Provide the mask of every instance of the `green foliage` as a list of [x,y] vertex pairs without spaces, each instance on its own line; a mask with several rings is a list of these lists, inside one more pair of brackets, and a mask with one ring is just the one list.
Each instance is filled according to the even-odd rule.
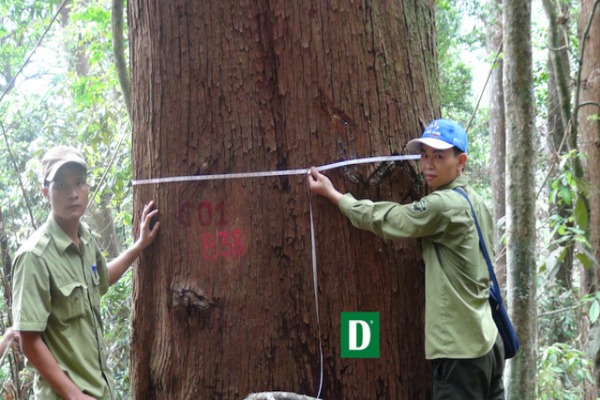
[[590,309],[591,299],[581,300],[577,293],[571,290],[564,290],[564,288],[558,285],[548,285],[543,288],[543,292],[538,301],[538,308],[540,311],[538,317],[538,338],[539,346],[548,346],[557,342],[563,342],[578,335],[581,328],[580,324],[589,312]]
[[588,295],[584,297],[583,301],[591,303],[588,316],[590,323],[593,324],[597,321],[600,314],[600,292],[597,292],[593,295]]
[[581,249],[575,256],[586,265],[591,266],[593,260],[589,259],[589,252],[584,250],[591,248],[586,232],[588,228],[588,216],[589,212],[584,196],[588,193],[586,181],[576,177],[573,172],[572,163],[575,158],[583,156],[574,150],[562,155],[559,167],[559,174],[551,183],[551,188],[549,196],[549,200],[551,204],[555,204],[563,208],[567,212],[550,215],[549,219],[552,230],[551,237],[558,237],[553,244],[557,244],[565,248],[579,244]]
[[549,204],[557,206],[551,208],[554,212],[548,216],[548,229],[546,248],[552,249],[545,258],[539,267],[539,271],[544,280],[540,283],[540,287],[545,287],[546,291],[540,298],[538,307],[542,310],[565,310],[557,315],[552,314],[552,318],[545,318],[543,311],[540,315],[539,325],[540,337],[545,338],[546,343],[554,341],[567,341],[577,337],[580,321],[587,316],[580,310],[591,302],[590,312],[588,316],[590,323],[596,322],[596,314],[597,300],[588,298],[579,300],[577,292],[564,291],[564,287],[554,284],[556,275],[568,260],[567,257],[573,257],[588,269],[594,264],[586,231],[588,227],[588,212],[587,205],[582,195],[588,191],[586,182],[574,176],[572,166],[573,161],[582,155],[575,151],[571,151],[561,157],[561,161],[558,167],[558,172],[550,183]]
[[[466,170],[472,185],[476,187],[485,198],[491,199],[490,177],[489,170],[489,142],[488,111],[484,108],[475,111],[476,99],[472,93],[473,78],[473,67],[465,61],[464,54],[478,51],[484,48],[484,41],[485,33],[478,19],[485,8],[478,2],[468,0],[456,1],[445,0],[436,2],[436,25],[438,44],[442,116],[460,123],[463,127],[468,128],[469,142],[469,155],[468,166]],[[467,32],[462,29],[467,16],[469,23],[472,27]]]
[[582,326],[594,326],[600,315],[600,293],[596,293],[580,298],[576,286],[571,290],[565,291],[563,286],[555,285],[555,276],[572,250],[574,258],[587,268],[592,268],[596,262],[591,253],[587,234],[588,224],[588,208],[585,198],[588,191],[587,182],[574,176],[573,163],[583,156],[574,150],[563,155],[558,166],[558,172],[550,183],[549,202],[556,211],[548,217],[549,239],[547,247],[553,249],[539,268],[543,280],[539,287],[545,287],[545,291],[540,298],[538,306],[540,310],[554,310],[556,311],[540,312],[538,324],[540,343],[549,347],[542,347],[542,356],[538,362],[539,370],[540,399],[580,399],[585,392],[584,386],[595,384],[592,378],[593,364],[582,351],[578,349]]
[[592,373],[593,369],[593,365],[585,356],[581,351],[565,343],[557,343],[540,349],[540,356],[538,361],[539,381],[539,389],[538,399],[543,400],[557,399],[564,400],[578,400],[584,398],[585,393],[584,384],[586,380],[590,383],[593,383]]
[[469,42],[466,35],[461,33],[462,15],[456,2],[444,1],[437,1],[436,6],[436,26],[438,41],[438,51],[442,113],[444,117],[458,121],[467,120],[474,110],[471,101],[472,70],[463,60],[461,54],[463,47]]
[[17,0],[7,1],[0,1],[0,88],[3,90],[13,77],[21,66],[27,54],[32,50],[39,39],[53,14],[54,6],[58,4],[56,0]]
[[[68,3],[68,21],[61,25],[59,20],[52,26],[41,47],[9,93],[0,104],[0,118],[17,166],[8,158],[4,139],[0,140],[1,154],[0,163],[0,208],[3,214],[9,252],[13,255],[18,247],[47,216],[49,208],[40,193],[41,185],[38,175],[41,157],[48,148],[57,144],[70,144],[81,149],[88,163],[88,181],[91,186],[90,193],[98,192],[93,201],[98,204],[101,198],[108,197],[111,201],[119,241],[124,245],[131,243],[131,192],[130,125],[121,94],[113,62],[110,12],[111,2],[107,0],[93,1],[76,1]],[[14,0],[9,2],[0,1],[0,89],[4,89],[37,42],[56,10],[57,1]],[[109,365],[115,374],[118,396],[127,396],[129,389],[128,371],[131,274],[126,274],[123,279],[113,286],[103,300],[102,310],[105,326],[105,337],[109,352]],[[2,315],[7,315],[9,304],[3,304],[0,308]],[[26,197],[31,205],[32,221],[25,202]],[[0,369],[0,375],[7,367],[6,363]],[[23,188],[19,185],[18,176],[23,181]],[[31,385],[31,378],[23,384]]]
[[114,375],[116,388],[117,398],[124,398],[123,393],[128,393],[129,389],[129,369],[130,327],[132,274],[129,272],[120,279],[102,299],[102,315],[104,323],[105,341],[108,353],[108,362]]
[[[478,192],[486,201],[488,206],[491,207],[491,202],[492,196],[490,158],[491,151],[490,147],[489,126],[489,111],[485,108],[481,108],[477,113],[472,121],[468,131],[469,139],[469,153],[466,174],[469,178],[469,183],[476,188]],[[468,121],[463,123],[467,126]]]

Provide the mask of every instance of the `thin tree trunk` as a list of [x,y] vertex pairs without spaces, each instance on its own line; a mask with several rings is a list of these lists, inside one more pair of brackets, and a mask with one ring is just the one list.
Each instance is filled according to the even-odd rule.
[[115,66],[120,85],[124,103],[125,103],[129,118],[131,119],[131,83],[126,59],[125,44],[125,40],[123,32],[124,24],[123,16],[124,10],[124,0],[113,0],[111,10],[111,25],[113,41],[113,54],[115,62]]
[[571,106],[569,84],[569,74],[570,70],[568,56],[568,42],[567,44],[568,33],[564,24],[568,21],[563,14],[564,9],[559,9],[555,3],[550,0],[543,0],[542,2],[549,21],[548,32],[549,57],[550,69],[552,72],[552,76],[550,80],[553,85],[553,90],[552,94],[556,96],[554,104],[557,108],[553,110],[553,114],[558,116],[562,119],[556,122],[562,124],[562,130],[566,131],[571,115]]
[[[137,208],[150,198],[157,199],[162,226],[157,241],[143,254],[134,276],[131,375],[134,399],[241,399],[251,392],[283,391],[316,396],[320,379],[320,338],[324,355],[324,383],[322,399],[429,399],[431,392],[430,368],[424,359],[423,324],[424,299],[423,268],[415,241],[386,242],[352,228],[335,207],[323,199],[314,198],[320,333],[316,316],[311,265],[309,202],[305,176],[219,181],[155,184],[136,187],[133,197]],[[324,164],[337,160],[402,152],[404,142],[421,134],[423,125],[440,112],[432,2],[210,1],[128,1],[132,71],[133,162],[135,179],[292,169]],[[335,183],[358,196],[409,202],[422,194],[410,163],[373,173],[372,165],[328,172]],[[381,315],[381,356],[377,359],[349,359],[340,357],[340,314],[344,311],[374,311]]]
[[[569,85],[570,79],[569,38],[568,25],[569,5],[556,3],[550,0],[544,0],[543,4],[548,18],[548,90],[547,145],[548,163],[552,172],[548,180],[549,186],[557,177],[559,172],[557,167],[560,163],[560,157],[572,150],[575,143],[576,136],[572,134],[565,136],[570,132],[571,108]],[[559,286],[562,293],[572,289],[572,280],[575,243],[569,240],[563,250],[566,254],[557,263],[556,282]],[[571,212],[569,205],[564,203],[559,205],[550,203],[549,213],[559,215],[566,220]],[[564,342],[568,339],[559,325],[561,320],[556,320],[556,325],[551,331],[556,335],[548,339]],[[558,232],[553,239],[560,239]],[[551,251],[562,246],[557,244]]]
[[[500,287],[504,289],[506,282],[506,250],[503,240],[506,225],[499,222],[505,219],[506,207],[506,141],[504,95],[502,80],[503,68],[503,59],[499,57],[496,65],[491,73],[489,89],[489,99],[490,109],[489,114],[491,179],[493,202],[493,216],[495,224],[495,243],[494,241],[496,275]],[[493,11],[487,22],[487,49],[492,54],[496,54],[502,43],[502,21],[501,0],[491,0],[490,4]]]
[[85,218],[86,222],[92,227],[94,233],[98,235],[98,242],[101,247],[106,253],[107,257],[110,259],[117,257],[120,253],[121,249],[121,245],[117,236],[114,224],[114,220],[110,206],[110,196],[106,194],[102,196],[99,204],[92,204],[86,213]]
[[504,71],[503,75],[505,102],[507,142],[507,265],[508,301],[509,310],[521,342],[521,347],[514,359],[509,362],[507,397],[513,399],[535,399],[537,332],[535,239],[536,241],[534,174],[536,151],[534,125],[534,108],[531,37],[531,2],[526,0],[505,0],[504,5]]

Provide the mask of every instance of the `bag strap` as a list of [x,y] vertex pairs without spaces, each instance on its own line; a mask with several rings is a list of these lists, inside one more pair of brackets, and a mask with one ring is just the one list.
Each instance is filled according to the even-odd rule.
[[499,302],[502,303],[502,297],[500,289],[497,280],[496,276],[493,269],[491,260],[488,253],[487,249],[477,217],[472,204],[468,196],[464,190],[459,187],[455,187],[453,190],[463,196],[467,201],[471,209],[472,214],[479,238],[480,246],[487,264],[489,273],[494,285],[497,292]]

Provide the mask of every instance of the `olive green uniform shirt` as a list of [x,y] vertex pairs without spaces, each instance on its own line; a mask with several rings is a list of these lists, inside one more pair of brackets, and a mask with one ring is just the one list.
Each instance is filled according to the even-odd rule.
[[[79,249],[59,226],[51,215],[48,219],[17,252],[13,272],[13,309],[15,330],[41,332],[41,337],[62,369],[82,391],[98,399],[112,399],[114,390],[113,377],[107,366],[107,356],[103,336],[100,306],[101,297],[108,289],[108,274],[106,261],[89,229],[81,223],[79,227],[80,244]],[[38,399],[60,399],[58,395],[36,371],[34,391]]]
[[412,204],[402,205],[391,202],[373,202],[369,200],[357,200],[348,193],[340,199],[339,207],[355,227],[371,231],[385,239],[406,238],[417,238],[421,239],[425,270],[426,307],[425,330],[425,354],[427,359],[448,358],[463,359],[484,356],[493,346],[498,332],[492,317],[488,297],[491,283],[487,265],[479,246],[479,238],[467,201],[452,189],[460,185],[468,194],[477,215],[488,250],[492,247],[492,220],[489,211],[477,194],[468,188],[466,177],[460,177]]

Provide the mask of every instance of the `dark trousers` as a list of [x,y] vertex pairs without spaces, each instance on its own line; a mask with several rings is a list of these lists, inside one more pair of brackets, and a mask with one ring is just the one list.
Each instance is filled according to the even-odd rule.
[[471,359],[438,359],[432,360],[433,378],[433,400],[505,400],[503,380],[504,362],[504,347],[499,334],[491,351],[479,358]]

